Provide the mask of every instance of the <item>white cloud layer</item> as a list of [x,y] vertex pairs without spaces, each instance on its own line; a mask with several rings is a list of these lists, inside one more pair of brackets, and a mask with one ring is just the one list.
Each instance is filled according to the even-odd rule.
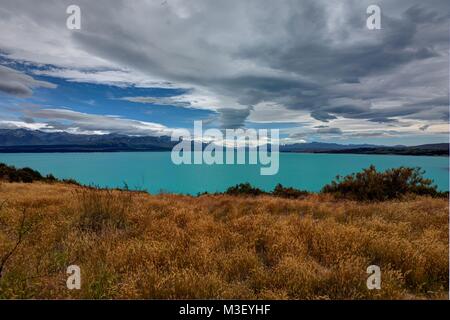
[[73,133],[80,133],[101,134],[116,133],[132,135],[139,135],[158,136],[171,135],[172,129],[157,123],[134,120],[112,115],[98,115],[79,112],[68,109],[39,108],[33,106],[29,107],[23,107],[21,111],[24,115],[26,119],[39,119],[31,122],[2,121],[3,127],[20,126],[27,128],[44,129],[48,131],[65,131]]

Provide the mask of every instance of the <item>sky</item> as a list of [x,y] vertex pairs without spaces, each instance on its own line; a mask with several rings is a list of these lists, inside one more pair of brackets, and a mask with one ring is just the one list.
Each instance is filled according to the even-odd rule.
[[[279,129],[282,143],[324,142],[416,145],[428,143],[449,142],[449,29],[450,7],[447,0],[416,1],[412,0],[380,1],[270,0],[69,0],[0,0],[0,128],[22,128],[47,131],[65,131],[78,134],[170,135],[175,129],[184,128],[192,130],[194,120],[202,120],[205,127],[222,129],[253,128]],[[367,7],[376,3],[381,9],[381,30],[369,30],[366,25]],[[81,30],[71,30],[66,27],[67,7],[74,4],[81,8]]]

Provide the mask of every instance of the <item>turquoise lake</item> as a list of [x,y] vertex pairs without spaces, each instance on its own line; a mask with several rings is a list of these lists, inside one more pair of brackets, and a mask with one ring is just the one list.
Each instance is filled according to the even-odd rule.
[[376,155],[330,154],[304,154],[280,153],[279,170],[277,174],[272,176],[260,176],[260,165],[185,165],[176,165],[171,162],[170,152],[118,152],[116,153],[30,153],[0,154],[0,162],[19,167],[30,167],[44,174],[52,174],[59,178],[72,178],[83,184],[105,187],[123,187],[126,183],[130,189],[144,189],[152,193],[165,192],[191,194],[195,194],[206,191],[210,192],[223,191],[233,185],[244,182],[248,182],[265,190],[271,190],[278,183],[288,186],[311,191],[318,191],[326,184],[332,181],[336,175],[343,175],[359,171],[373,164],[379,171],[400,166],[420,167],[426,171],[425,177],[432,179],[441,191],[449,191],[449,157]]

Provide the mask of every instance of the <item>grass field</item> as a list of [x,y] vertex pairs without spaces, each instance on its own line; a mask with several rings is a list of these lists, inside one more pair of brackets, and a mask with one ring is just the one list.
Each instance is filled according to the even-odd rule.
[[[0,298],[163,298],[311,299],[448,299],[448,199],[417,196],[404,199],[370,203],[336,199],[332,195],[320,194],[307,195],[299,199],[285,199],[267,195],[248,197],[224,195],[207,195],[196,197],[173,195],[151,195],[135,192],[98,190],[62,183],[15,183],[1,182],[0,190]],[[368,290],[366,268],[373,264],[380,266],[382,273],[381,290]],[[74,264],[80,266],[82,283],[81,290],[68,290],[66,268]]]

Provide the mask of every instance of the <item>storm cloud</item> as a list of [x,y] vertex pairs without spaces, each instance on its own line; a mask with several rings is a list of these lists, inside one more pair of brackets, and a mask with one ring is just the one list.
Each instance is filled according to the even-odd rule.
[[[297,112],[308,115],[312,126],[322,123],[331,123],[344,119],[374,123],[388,127],[392,130],[408,121],[421,123],[416,130],[431,123],[441,124],[448,121],[448,20],[450,16],[448,1],[434,0],[426,2],[405,0],[395,1],[377,1],[382,11],[381,30],[367,30],[366,25],[366,9],[373,1],[336,1],[314,0],[290,1],[249,0],[213,1],[209,0],[185,1],[178,0],[156,1],[119,0],[77,1],[82,11],[82,30],[69,31],[64,28],[64,13],[69,1],[47,1],[48,13],[43,13],[42,5],[31,6],[24,0],[3,0],[1,6],[4,31],[25,32],[13,29],[14,24],[22,20],[39,25],[35,35],[32,29],[22,36],[29,42],[13,40],[4,34],[0,35],[0,48],[12,58],[30,59],[37,63],[47,63],[53,58],[53,64],[64,70],[77,70],[84,67],[115,68],[144,74],[155,81],[189,89],[194,93],[202,92],[209,104],[201,105],[217,112],[222,126],[232,128],[244,126],[253,113],[257,113],[261,104],[278,106],[279,112],[266,112],[271,118],[261,120],[276,122],[289,121],[282,112]],[[32,88],[38,84],[8,81],[0,68],[0,90],[18,95],[29,95]],[[144,103],[157,103],[189,108],[193,107],[190,99],[157,99],[150,97],[125,97],[129,101]],[[340,134],[342,130],[333,126],[334,134]],[[328,134],[324,128],[313,132]],[[48,39],[50,34],[55,39],[53,45]],[[65,48],[65,54],[56,54]]]
[[56,88],[56,85],[45,81],[41,81],[37,80],[30,76],[10,68],[0,65],[0,92],[19,97],[27,97],[32,95],[33,89],[38,87],[49,88]]

